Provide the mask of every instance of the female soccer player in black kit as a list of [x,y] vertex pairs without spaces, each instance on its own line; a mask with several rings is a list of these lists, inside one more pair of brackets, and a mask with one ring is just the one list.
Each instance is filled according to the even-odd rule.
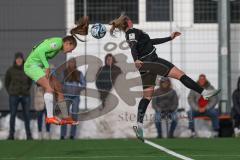
[[123,15],[118,18],[110,22],[111,27],[110,32],[113,36],[115,29],[119,29],[121,31],[125,32],[126,39],[131,49],[131,53],[135,63],[136,68],[138,69],[141,75],[142,82],[143,88],[143,97],[140,101],[138,107],[137,122],[137,126],[135,129],[137,137],[143,140],[143,119],[148,105],[152,98],[153,93],[156,79],[157,75],[169,77],[174,78],[179,80],[187,87],[197,92],[202,95],[204,99],[208,99],[218,94],[221,90],[205,90],[189,77],[182,71],[171,63],[157,56],[156,51],[155,45],[167,42],[172,40],[181,35],[182,34],[178,32],[174,32],[168,37],[164,38],[160,38],[150,39],[149,35],[141,30],[133,28],[133,24],[130,18],[124,15]]

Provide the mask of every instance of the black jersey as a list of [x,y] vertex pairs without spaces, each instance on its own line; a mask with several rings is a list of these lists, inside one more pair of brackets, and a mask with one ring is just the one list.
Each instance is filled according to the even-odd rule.
[[132,28],[127,31],[125,37],[126,35],[126,41],[128,42],[130,49],[131,47],[131,51],[134,61],[135,61],[138,59],[140,59],[145,56],[152,53],[156,50],[154,46],[153,45],[161,44],[162,43],[172,40],[172,38],[170,37],[162,38],[150,39],[149,35],[141,30],[134,28]]

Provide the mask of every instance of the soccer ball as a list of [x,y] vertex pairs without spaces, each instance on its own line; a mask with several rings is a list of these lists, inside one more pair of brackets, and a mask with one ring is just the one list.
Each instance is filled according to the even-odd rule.
[[105,35],[107,30],[106,29],[105,25],[99,23],[95,23],[91,28],[91,34],[94,38],[99,39],[103,38]]

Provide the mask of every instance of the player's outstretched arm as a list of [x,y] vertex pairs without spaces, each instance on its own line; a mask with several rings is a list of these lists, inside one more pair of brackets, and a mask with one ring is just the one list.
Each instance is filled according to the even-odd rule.
[[181,33],[179,32],[173,32],[169,37],[161,38],[159,38],[151,39],[152,44],[155,45],[161,44],[172,40],[181,35]]
[[164,43],[172,40],[172,38],[170,35],[169,37],[161,38],[159,38],[151,39],[152,45],[156,45]]

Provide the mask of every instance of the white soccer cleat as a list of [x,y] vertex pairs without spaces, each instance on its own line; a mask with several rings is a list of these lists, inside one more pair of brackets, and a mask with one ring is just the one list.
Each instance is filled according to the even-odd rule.
[[143,133],[143,132],[142,128],[138,128],[137,126],[133,126],[133,129],[135,133],[137,138],[143,142],[144,142]]
[[205,100],[209,100],[211,97],[215,96],[220,93],[221,89],[217,90],[203,90],[202,94],[201,94]]
[[143,124],[142,123],[138,123],[137,126],[133,126],[133,129],[136,134],[136,137],[143,142],[144,142],[143,129]]

